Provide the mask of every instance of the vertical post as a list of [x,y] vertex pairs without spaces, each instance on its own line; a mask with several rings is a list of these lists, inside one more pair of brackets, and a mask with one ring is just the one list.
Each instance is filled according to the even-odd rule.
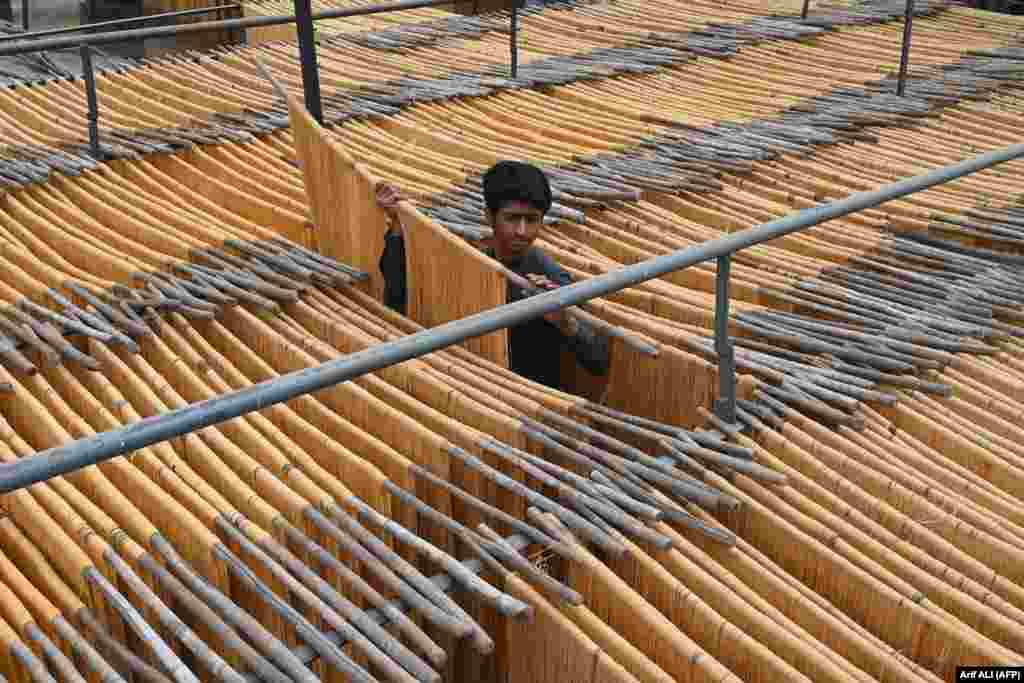
[[[239,45],[244,46],[248,45],[247,33],[247,29],[242,28],[237,29],[237,40]],[[232,19],[244,17],[244,12],[242,12],[240,8],[236,13],[232,13],[231,17]]]
[[29,11],[29,0],[22,0],[22,22],[24,31],[28,32],[30,28]]
[[518,66],[518,53],[517,42],[518,20],[518,8],[521,0],[513,0],[511,11],[510,28],[510,77],[514,79],[517,78]]
[[906,0],[905,21],[903,35],[901,55],[897,86],[897,96],[903,96],[905,89],[905,83],[907,68],[908,64],[912,30],[912,23],[914,7],[914,0]]
[[729,285],[731,257],[728,255],[718,257],[717,262],[715,316],[715,349],[718,356],[719,388],[719,397],[715,404],[715,413],[723,420],[729,423],[736,423],[736,386],[734,353],[733,346],[729,338]]
[[802,20],[806,20],[808,15],[810,0],[804,0],[802,8],[801,17]]
[[305,103],[306,108],[318,123],[323,124],[323,116],[319,81],[311,6],[310,0],[294,0],[297,34],[298,38]]
[[95,79],[91,57],[91,49],[89,45],[82,44],[80,48],[80,54],[82,65],[82,71],[86,89],[88,112],[88,125],[90,148],[93,158],[102,159],[99,143],[98,122],[98,105]]

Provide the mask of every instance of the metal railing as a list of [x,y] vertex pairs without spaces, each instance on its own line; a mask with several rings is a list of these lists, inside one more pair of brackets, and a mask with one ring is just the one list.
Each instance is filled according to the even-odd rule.
[[0,43],[31,40],[69,33],[78,33],[100,29],[107,29],[136,24],[152,23],[165,20],[183,17],[201,15],[236,9],[241,6],[237,4],[225,4],[191,9],[110,20],[72,26],[67,26],[44,29],[28,33],[19,33],[0,35]]
[[[297,22],[296,14],[244,17],[180,25],[113,31],[78,37],[52,38],[11,43],[0,46],[0,57],[43,50],[51,50],[77,47],[82,44],[98,45],[153,38],[164,38],[184,34],[293,24]],[[312,14],[312,21],[360,16],[456,4],[459,0],[400,0],[397,2],[328,10]]]
[[179,409],[114,430],[52,448],[11,463],[0,464],[0,494],[52,478],[161,442],[348,381],[378,370],[568,307],[713,259],[718,261],[716,293],[715,342],[720,362],[719,416],[733,423],[735,406],[735,372],[728,332],[730,256],[736,252],[982,170],[1024,156],[1024,143],[1015,145],[837,201],[811,208],[735,233],[622,268],[615,271],[365,349],[342,358]]
[[[5,43],[0,41],[0,57],[50,50],[78,48],[84,51],[93,46],[197,33],[296,24],[304,93],[305,105],[317,122],[323,124],[322,110],[313,25],[316,21],[394,12],[456,4],[459,0],[400,0],[396,2],[330,10],[312,13],[311,0],[294,0],[295,14],[248,17],[194,23],[190,24],[111,31],[81,36],[33,39],[15,35]],[[523,4],[523,0],[507,0],[510,11],[510,76],[516,78],[518,70],[517,37],[518,29],[518,10]],[[83,61],[83,71],[87,87],[96,95],[90,60],[88,64],[89,73],[85,73],[87,64]],[[98,137],[95,126],[90,126],[90,141]],[[100,157],[99,147],[93,144],[91,153]],[[90,110],[90,122],[99,115]],[[75,27],[83,31],[91,26]]]
[[[412,9],[456,4],[459,0],[402,0],[398,2],[332,10],[312,13],[310,0],[294,0],[295,14],[239,18],[170,26],[104,32],[86,36],[36,39],[42,32],[29,36],[13,36],[0,40],[0,57],[48,50],[80,48],[84,57],[89,46],[168,37],[186,34],[296,24],[304,93],[304,103],[317,122],[323,124],[322,110],[313,25],[315,21],[401,11]],[[905,20],[896,94],[903,96],[909,60],[914,0],[906,0]],[[524,0],[507,0],[510,11],[510,76],[516,78],[518,70],[518,9],[524,6]],[[201,9],[100,23],[97,27],[151,20],[157,18],[208,12],[218,8]],[[95,79],[91,71],[91,60],[83,60],[83,72],[87,88],[92,91],[90,97],[95,98]],[[98,112],[90,109],[90,141],[98,140]],[[94,28],[94,25],[51,30],[50,34],[75,32]],[[807,20],[811,0],[804,0],[800,19]],[[93,156],[101,157],[99,145],[91,144]],[[23,10],[27,18],[28,0],[23,0]]]
[[[904,96],[906,76],[909,62],[913,15],[915,6],[915,0],[906,0],[903,35],[902,39],[900,64],[898,72],[897,89],[897,95]],[[801,11],[801,20],[807,20],[810,7],[810,0],[804,0]]]
[[914,0],[906,0],[906,5],[903,35],[901,49],[901,56],[898,74],[897,87],[896,93],[899,97],[904,95],[907,70],[908,68],[914,7]]

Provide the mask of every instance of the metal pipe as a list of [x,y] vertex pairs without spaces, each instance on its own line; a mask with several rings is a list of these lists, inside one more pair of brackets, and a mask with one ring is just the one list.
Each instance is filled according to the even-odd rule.
[[294,0],[296,23],[305,105],[310,114],[319,124],[323,125],[323,114],[316,54],[316,47],[314,41],[314,29],[311,5],[311,0]]
[[906,0],[905,19],[902,42],[901,55],[896,94],[903,97],[905,89],[905,82],[908,65],[912,30],[912,24],[914,8],[914,0]]
[[515,0],[511,9],[510,26],[510,77],[514,79],[517,78],[518,66],[518,52],[517,43],[518,21],[518,12],[519,0]]
[[91,154],[96,159],[103,159],[99,144],[98,121],[98,102],[91,53],[92,48],[88,45],[80,45],[80,52],[82,67],[82,71],[86,87],[88,111],[88,129]]
[[312,368],[301,370],[114,430],[78,440],[0,466],[0,494],[5,493],[61,475],[161,442],[348,381],[366,374],[580,303],[713,259],[852,213],[1024,156],[1024,142],[879,188],[791,214],[761,225],[612,271],[606,274],[543,293],[357,352]]
[[[298,19],[293,15],[274,15],[270,16],[258,16],[171,26],[164,26],[99,33],[81,37],[65,37],[33,41],[16,41],[0,46],[0,57],[46,50],[73,48],[81,44],[87,44],[92,46],[155,38],[163,38],[186,34],[292,24]],[[314,21],[367,15],[454,4],[457,0],[399,0],[398,2],[328,10],[311,15]]]
[[716,278],[715,319],[715,349],[718,356],[719,396],[715,404],[715,411],[718,417],[732,425],[736,420],[736,386],[734,349],[729,337],[729,285],[731,258],[729,255],[719,256]]
[[[236,19],[223,19],[218,22],[203,22],[181,26],[153,27],[146,29],[131,29],[127,31],[112,31],[85,36],[29,41],[16,41],[0,46],[0,56],[48,50],[58,50],[81,45],[102,45],[154,38],[166,38],[186,34],[237,29],[252,29],[268,26],[282,26],[296,23],[295,14],[278,14],[270,16],[248,16]],[[437,7],[454,4],[457,0],[401,0],[392,3],[332,9],[312,14],[314,22],[323,19],[344,18],[348,16],[360,16],[428,7]]]
[[238,3],[208,7],[129,18],[111,20],[80,25],[54,28],[41,30],[29,33],[19,33],[4,35],[0,35],[0,43],[8,42],[14,40],[24,40],[104,28],[111,28],[123,25],[129,25],[139,23],[148,23],[161,20],[208,13],[216,11],[238,8]]

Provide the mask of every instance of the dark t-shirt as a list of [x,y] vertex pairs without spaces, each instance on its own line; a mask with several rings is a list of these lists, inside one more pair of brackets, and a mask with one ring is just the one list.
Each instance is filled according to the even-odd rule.
[[[582,366],[594,375],[605,375],[608,369],[609,355],[607,338],[595,331],[591,326],[579,320],[577,335],[568,338],[554,325],[539,316],[509,328],[510,369],[527,378],[553,388],[560,388],[560,349],[565,348],[571,350]],[[389,232],[385,239],[385,248],[379,263],[381,272],[385,279],[384,301],[387,306],[404,314],[406,302],[406,285],[404,241],[400,233]],[[537,247],[531,247],[518,263],[505,263],[506,267],[521,276],[539,274],[560,285],[569,285],[572,281],[569,274]],[[514,301],[524,297],[521,288],[509,282],[508,289],[509,300]],[[493,257],[493,252],[487,251],[488,255]]]

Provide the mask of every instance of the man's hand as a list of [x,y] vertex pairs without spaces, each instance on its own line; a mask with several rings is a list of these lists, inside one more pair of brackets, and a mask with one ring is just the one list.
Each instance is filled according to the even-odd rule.
[[[565,309],[561,309],[544,315],[545,320],[559,328],[562,332],[568,336],[575,336],[578,330],[578,324],[575,317],[566,313]],[[556,289],[561,286],[542,275],[536,274],[530,274],[526,276],[531,283],[539,289],[546,291]]]
[[560,285],[552,281],[543,275],[537,274],[527,274],[525,277],[536,287],[545,290],[557,289]]
[[398,204],[402,199],[400,191],[395,185],[385,182],[380,182],[376,188],[376,199],[377,203],[388,215],[389,223],[396,224],[401,232],[401,224],[398,219],[397,210]]
[[391,212],[396,211],[399,202],[402,198],[399,189],[393,184],[383,181],[376,186],[376,198],[378,205],[386,211]]

